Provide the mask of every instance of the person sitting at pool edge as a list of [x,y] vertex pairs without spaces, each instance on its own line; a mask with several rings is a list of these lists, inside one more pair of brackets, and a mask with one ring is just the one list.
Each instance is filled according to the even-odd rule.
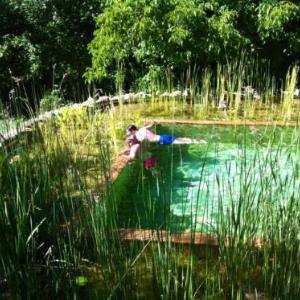
[[205,145],[206,141],[205,140],[201,140],[182,137],[177,138],[177,137],[170,135],[165,134],[163,135],[157,135],[154,133],[149,129],[152,125],[146,126],[139,129],[133,124],[127,127],[127,135],[134,135],[139,142],[147,141],[152,142],[156,142],[160,144],[170,145],[171,144],[200,144],[204,143]]

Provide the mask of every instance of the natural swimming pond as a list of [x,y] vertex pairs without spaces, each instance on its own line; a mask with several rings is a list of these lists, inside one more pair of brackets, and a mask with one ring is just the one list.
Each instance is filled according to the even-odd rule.
[[[173,145],[169,146],[152,144],[143,146],[144,156],[139,160],[126,166],[120,174],[114,185],[114,192],[119,204],[118,209],[118,226],[127,228],[156,229],[168,229],[174,232],[190,231],[211,232],[219,231],[221,226],[233,227],[235,222],[240,223],[246,223],[248,218],[254,218],[257,226],[256,231],[260,231],[262,226],[266,226],[270,215],[278,206],[282,207],[300,192],[299,160],[300,156],[299,143],[299,129],[294,127],[212,126],[176,125],[164,126],[160,125],[155,128],[158,134],[171,133],[178,137],[188,137],[205,139],[208,144],[180,145]],[[142,159],[153,154],[158,160],[157,164],[153,169],[147,170],[143,167]]]
[[[58,133],[57,124],[50,123],[48,131],[38,131],[27,137],[23,136],[10,154],[3,153],[1,163],[3,177],[1,188],[4,201],[2,208],[3,236],[2,255],[13,272],[5,273],[9,284],[17,282],[22,288],[24,275],[31,280],[26,284],[32,288],[32,293],[38,293],[47,280],[48,287],[42,291],[50,298],[55,298],[59,287],[64,299],[76,292],[79,298],[108,299],[128,299],[139,298],[158,299],[165,295],[164,299],[184,299],[183,293],[191,292],[185,299],[207,299],[211,296],[216,299],[237,299],[232,291],[237,282],[242,293],[267,291],[268,298],[275,299],[285,288],[286,282],[290,282],[290,299],[296,299],[299,293],[299,272],[298,268],[299,248],[299,215],[300,209],[299,192],[299,127],[236,127],[177,125],[156,127],[156,133],[205,139],[208,144],[163,146],[154,144],[145,145],[143,157],[154,155],[158,160],[156,167],[150,170],[144,168],[142,159],[128,165],[124,168],[112,189],[110,184],[104,192],[102,186],[92,193],[87,192],[92,185],[87,179],[93,178],[98,184],[104,171],[109,172],[109,155],[100,147],[107,144],[100,140],[82,143],[87,135],[84,130],[65,127]],[[183,245],[152,238],[153,242],[134,240],[126,241],[117,229],[122,228],[164,229],[168,232],[216,232],[218,244],[213,246]],[[22,272],[24,252],[15,243],[28,245],[25,250],[31,249],[29,255],[37,257],[37,261],[28,260],[31,264]],[[253,242],[258,235],[266,242],[260,251]],[[10,289],[6,281],[0,280],[0,288],[5,292]],[[35,268],[45,260],[48,268]],[[120,137],[124,132],[123,126],[120,130]]]

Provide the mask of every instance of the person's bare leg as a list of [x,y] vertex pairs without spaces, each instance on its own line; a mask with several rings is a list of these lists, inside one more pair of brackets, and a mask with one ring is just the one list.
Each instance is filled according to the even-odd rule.
[[199,139],[183,138],[176,138],[173,143],[174,144],[205,144],[208,143],[204,140]]

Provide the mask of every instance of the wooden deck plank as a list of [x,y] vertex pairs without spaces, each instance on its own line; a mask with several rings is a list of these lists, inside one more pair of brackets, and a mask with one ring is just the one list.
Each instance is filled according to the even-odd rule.
[[300,125],[300,124],[296,122],[292,122],[276,121],[264,121],[232,120],[197,120],[175,119],[162,119],[158,118],[156,119],[145,119],[145,123],[149,123],[154,122],[158,124],[176,124],[197,125],[214,125],[235,126],[287,126],[295,127]]
[[[124,241],[151,241],[170,242],[178,244],[191,244],[198,245],[219,246],[219,239],[217,234],[211,233],[204,233],[198,232],[190,233],[192,232],[176,233],[171,233],[165,230],[138,229],[129,229],[121,228],[118,230],[120,237],[120,239]],[[263,239],[257,238],[253,241],[253,245],[257,248],[261,248],[264,243]],[[225,243],[226,247],[230,245],[229,238],[226,238]]]
[[121,228],[123,229],[119,229],[119,232],[121,240],[125,240],[132,241],[134,240],[139,241],[158,241],[165,242],[170,241],[174,243],[184,244],[188,244],[192,243],[198,245],[212,245],[216,246],[218,243],[217,235],[208,233],[191,233],[187,232],[183,233],[171,233],[165,230],[138,229],[127,229]]

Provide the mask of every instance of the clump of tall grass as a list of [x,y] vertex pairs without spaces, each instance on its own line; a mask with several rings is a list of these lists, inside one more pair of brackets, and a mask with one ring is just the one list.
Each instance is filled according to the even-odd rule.
[[[238,171],[238,178],[231,176],[232,168],[228,168],[227,176],[223,178],[217,178],[219,194],[218,213],[219,218],[217,231],[218,235],[220,252],[219,257],[223,271],[222,282],[227,288],[228,297],[235,298],[240,297],[247,292],[273,298],[293,298],[300,292],[299,277],[299,269],[292,267],[292,261],[299,261],[299,240],[295,233],[299,225],[294,220],[299,220],[298,200],[299,196],[299,178],[297,174],[299,168],[298,157],[299,134],[296,128],[291,139],[293,146],[289,149],[280,144],[275,143],[271,136],[267,151],[262,158],[258,153],[250,157],[245,147],[243,162],[234,166]],[[292,168],[291,173],[283,169],[283,156],[287,156],[286,168]],[[224,191],[230,191],[227,206],[225,199]]]
[[290,67],[287,73],[286,78],[284,85],[284,90],[282,93],[282,103],[284,115],[289,121],[291,119],[293,107],[294,99],[294,92],[297,85],[298,75],[299,71],[299,67],[296,65],[297,66]]
[[[219,64],[214,68],[207,68],[199,69],[195,67],[192,72],[190,66],[185,74],[183,75],[180,83],[172,82],[173,77],[169,70],[166,77],[160,77],[160,88],[164,87],[165,91],[169,93],[174,90],[175,86],[179,87],[177,90],[182,92],[183,97],[177,97],[176,101],[172,102],[169,97],[165,97],[162,90],[158,90],[159,96],[154,95],[158,92],[152,90],[151,109],[146,108],[148,114],[158,114],[159,116],[174,117],[192,117],[196,119],[219,118],[224,118],[224,114],[220,113],[219,109],[223,107],[222,103],[226,102],[226,111],[225,118],[235,119],[244,118],[273,120],[274,119],[289,120],[297,118],[297,108],[293,100],[294,95],[294,91],[297,86],[297,82],[298,66],[291,66],[287,72],[286,81],[282,85],[280,79],[274,77],[270,72],[270,67],[268,62],[256,60],[241,54],[241,58],[224,64]],[[283,95],[280,98],[280,89]],[[188,97],[184,96],[188,93]],[[185,105],[182,104],[186,101]]]
[[[238,172],[235,179],[230,179],[232,169],[228,168],[227,176],[214,178],[218,191],[218,218],[213,233],[217,235],[219,245],[214,248],[204,246],[204,253],[199,254],[194,246],[176,246],[171,242],[172,220],[170,205],[176,200],[172,188],[174,181],[174,148],[168,148],[169,160],[161,172],[146,173],[141,164],[137,163],[140,173],[137,184],[144,210],[137,210],[136,223],[137,228],[142,228],[142,216],[152,224],[153,232],[159,232],[163,227],[167,232],[167,241],[134,242],[123,242],[118,232],[121,212],[119,200],[110,177],[112,159],[123,146],[124,130],[129,123],[141,124],[141,110],[131,111],[130,107],[124,106],[102,114],[84,109],[76,111],[66,108],[60,117],[51,120],[44,126],[36,128],[28,138],[20,138],[15,145],[9,145],[0,149],[0,190],[1,194],[0,211],[0,236],[5,243],[1,243],[0,285],[14,298],[31,297],[40,293],[37,285],[46,286],[44,293],[54,298],[60,295],[65,298],[80,294],[77,276],[87,277],[89,288],[93,273],[99,283],[94,292],[100,298],[118,298],[129,299],[150,295],[154,298],[160,297],[164,299],[219,298],[244,298],[246,294],[278,298],[294,299],[299,293],[299,264],[292,264],[299,261],[298,221],[299,217],[299,128],[296,128],[287,146],[276,142],[279,138],[274,134],[268,139],[266,156],[261,157],[259,152],[253,156],[248,156],[246,142],[240,146],[243,159],[235,165]],[[191,209],[188,224],[192,224],[191,237],[196,235],[196,223],[203,218]],[[281,158],[283,153],[287,157],[292,173],[283,173]],[[225,80],[221,76],[217,93],[221,97]],[[186,228],[186,219],[176,219],[178,227]],[[200,175],[198,189],[205,183],[205,177]],[[179,200],[184,204],[187,200],[184,194]],[[213,205],[207,202],[207,215]],[[208,189],[207,196],[214,191]],[[104,185],[98,184],[101,179]],[[145,284],[149,290],[145,292]]]
[[114,221],[115,208],[111,188],[111,156],[115,156],[123,145],[124,129],[128,123],[139,123],[138,114],[136,119],[128,119],[136,116],[126,111],[122,114],[114,113],[103,115],[85,109],[73,111],[67,107],[59,117],[53,118],[43,125],[37,125],[28,136],[21,135],[12,143],[3,145],[0,150],[1,163],[0,168],[1,191],[0,212],[1,217],[0,226],[1,236],[6,243],[1,244],[0,284],[10,296],[16,298],[33,297],[40,294],[39,284],[46,286],[46,294],[50,297],[55,297],[60,294],[68,295],[76,292],[76,277],[82,273],[86,264],[96,265],[101,272],[105,289],[108,294],[120,278],[119,274],[124,268],[123,258],[117,259],[123,253],[121,248]]

